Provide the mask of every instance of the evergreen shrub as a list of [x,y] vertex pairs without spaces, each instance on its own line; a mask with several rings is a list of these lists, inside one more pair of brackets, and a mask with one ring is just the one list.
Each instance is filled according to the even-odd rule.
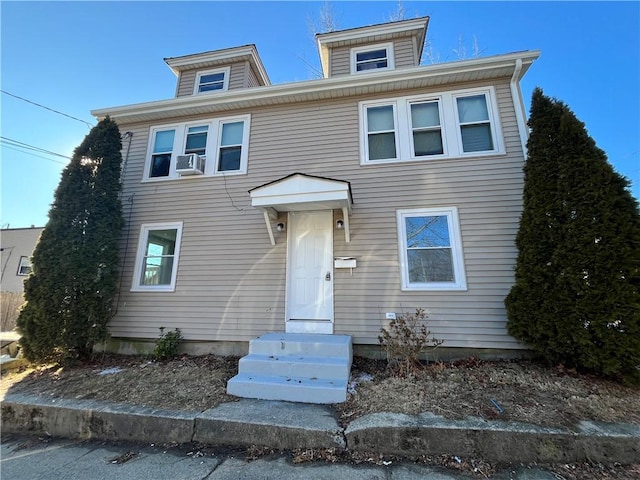
[[25,302],[17,320],[25,357],[32,361],[61,360],[90,357],[95,344],[107,339],[107,324],[112,315],[114,298],[117,291],[118,263],[118,244],[123,222],[120,198],[121,138],[117,124],[107,117],[98,123],[75,150],[69,165],[63,170],[49,214],[49,219],[33,252],[31,273],[25,282]]
[[528,158],[524,168],[523,211],[516,240],[518,254],[515,272],[515,284],[505,300],[508,316],[508,331],[552,364],[559,364],[595,373],[602,376],[636,382],[640,380],[640,217],[637,200],[630,194],[628,181],[616,172],[608,162],[605,152],[598,148],[587,132],[584,125],[564,103],[544,95],[540,88],[533,93],[529,125]]

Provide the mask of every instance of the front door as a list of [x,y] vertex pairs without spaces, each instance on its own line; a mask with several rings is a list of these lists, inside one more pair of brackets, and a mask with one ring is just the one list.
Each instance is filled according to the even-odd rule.
[[287,298],[286,333],[312,333],[333,334],[333,245],[332,210],[327,211],[289,212],[287,267]]

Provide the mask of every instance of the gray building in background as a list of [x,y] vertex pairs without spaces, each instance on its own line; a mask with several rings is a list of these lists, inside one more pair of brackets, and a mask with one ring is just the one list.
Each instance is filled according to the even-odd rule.
[[0,249],[1,267],[0,292],[22,293],[24,280],[31,271],[31,256],[36,244],[44,227],[32,227],[30,228],[1,229],[0,234]]

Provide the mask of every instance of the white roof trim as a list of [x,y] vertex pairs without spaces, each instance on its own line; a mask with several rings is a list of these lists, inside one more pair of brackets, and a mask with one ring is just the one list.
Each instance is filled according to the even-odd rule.
[[343,213],[344,221],[345,239],[348,243],[350,239],[348,216],[351,211],[352,200],[349,182],[296,173],[278,180],[250,190],[251,202],[252,206],[263,212],[272,245],[275,245],[271,224],[271,220],[275,220],[278,212],[325,210],[341,209]]
[[381,35],[391,35],[408,32],[412,30],[426,30],[429,22],[429,16],[414,19],[392,22],[381,24],[367,26],[332,32],[317,34],[316,37],[319,45],[325,44],[330,45],[341,42],[346,42],[354,40],[359,40],[367,37]]
[[342,76],[306,81],[227,91],[218,93],[215,102],[211,102],[208,96],[187,96],[137,104],[92,110],[91,114],[100,119],[108,116],[122,124],[140,121],[154,121],[182,116],[228,111],[237,108],[252,108],[260,106],[307,101],[315,101],[327,98],[393,91],[402,89],[423,87],[464,81],[471,74],[475,73],[479,78],[512,77],[518,58],[523,64],[520,77],[524,74],[533,61],[538,58],[540,51],[525,51],[490,57],[385,71],[376,71],[372,73]]
[[226,62],[242,60],[248,60],[252,65],[260,76],[265,85],[270,85],[270,80],[254,44],[194,54],[190,54],[182,56],[165,58],[164,60],[177,77],[181,71],[196,68],[203,68],[220,66]]
[[389,39],[404,36],[402,35],[412,34],[418,37],[418,62],[422,53],[429,21],[429,16],[412,19],[393,22],[319,34],[316,35],[317,44],[324,76],[329,78],[329,51],[331,47],[361,43],[369,41],[379,42],[383,39]]

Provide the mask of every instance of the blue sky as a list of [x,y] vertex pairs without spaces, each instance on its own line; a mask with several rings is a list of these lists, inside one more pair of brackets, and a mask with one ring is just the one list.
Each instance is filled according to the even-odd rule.
[[[273,84],[311,79],[319,65],[316,47],[312,39],[310,23],[318,23],[323,2],[33,2],[1,1],[1,90],[95,125],[91,110],[174,97],[176,79],[162,58],[255,43]],[[533,88],[540,85],[546,94],[567,102],[617,170],[633,182],[633,195],[640,197],[640,2],[419,2],[403,1],[406,17],[431,16],[427,40],[436,61],[450,61],[474,55],[474,39],[482,56],[537,49],[542,52],[521,83],[527,109]],[[54,192],[67,159],[15,145],[14,141],[70,157],[89,130],[87,124],[1,93],[1,184],[0,225],[14,228],[45,224]],[[398,9],[397,1],[337,2],[330,2],[339,29],[386,22]]]

